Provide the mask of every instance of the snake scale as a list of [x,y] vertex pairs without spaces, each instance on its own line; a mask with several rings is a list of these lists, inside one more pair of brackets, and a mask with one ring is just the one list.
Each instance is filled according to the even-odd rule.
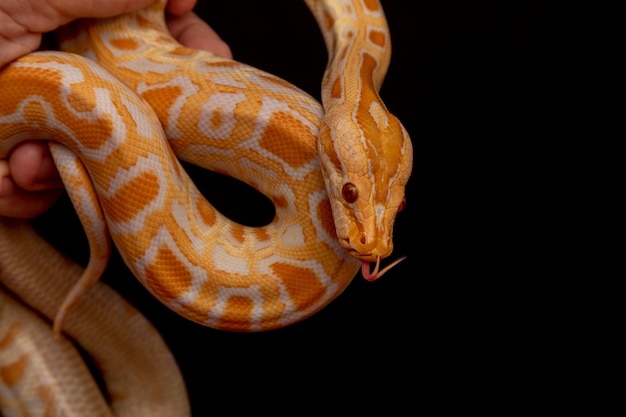
[[[88,19],[75,22],[59,32],[61,51],[34,52],[11,63],[0,71],[0,158],[6,158],[20,141],[45,137],[89,241],[90,259],[85,269],[73,263],[40,238],[27,222],[0,218],[0,330],[0,410],[8,415],[185,416],[190,412],[182,379],[173,357],[154,328],[138,312],[98,280],[109,260],[112,239],[129,269],[148,291],[176,313],[205,326],[232,331],[260,331],[287,326],[316,313],[343,291],[360,269],[367,280],[375,280],[389,268],[379,269],[380,261],[392,252],[392,228],[396,214],[404,206],[404,191],[412,168],[412,147],[408,134],[397,119],[388,112],[378,94],[390,60],[390,39],[384,12],[378,0],[305,0],[324,36],[329,58],[322,84],[322,105],[286,81],[241,63],[182,47],[168,34],[164,21],[164,0],[134,13],[107,19]],[[179,160],[232,176],[251,185],[272,200],[277,214],[267,226],[249,227],[231,221],[209,204],[189,179]],[[103,371],[110,404],[103,399],[66,335],[84,347]],[[54,322],[54,334],[40,316]]]

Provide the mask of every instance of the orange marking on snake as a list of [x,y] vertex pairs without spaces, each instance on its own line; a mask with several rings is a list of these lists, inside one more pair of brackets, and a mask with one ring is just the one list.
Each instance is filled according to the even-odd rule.
[[139,42],[137,40],[130,38],[114,38],[116,39],[111,39],[110,42],[112,46],[118,49],[129,50],[135,50],[139,48],[140,46]]
[[189,48],[183,47],[176,47],[169,52],[170,55],[174,55],[183,57],[186,56],[190,56],[194,54],[195,52],[194,50]]
[[333,26],[335,23],[335,19],[330,12],[325,12],[323,15],[323,21],[324,21],[323,25],[327,31],[331,30]]
[[216,107],[218,108],[215,108],[211,115],[209,119],[208,118],[209,125],[212,129],[216,129],[224,123],[225,119],[222,113],[222,108],[220,107]]
[[[372,117],[369,110],[372,103],[378,103],[378,96],[374,90],[366,89],[361,89],[361,96],[359,102],[359,111],[356,112],[356,119],[358,120],[359,124],[365,127],[364,131],[377,131],[378,126],[376,122]],[[360,71],[362,79],[370,80],[377,66],[377,61],[368,53],[363,53]],[[371,137],[367,139],[375,141],[380,140],[380,138]]]
[[[0,349],[4,349],[10,345],[17,336],[21,330],[21,324],[17,323],[15,323],[11,325],[11,326],[3,339],[0,339]],[[2,312],[0,309],[0,313]]]
[[276,206],[281,208],[285,208],[289,206],[289,202],[288,201],[284,196],[281,195],[279,196],[274,197],[273,202]]
[[180,87],[176,86],[165,86],[158,88],[152,88],[143,92],[142,96],[146,101],[150,101],[154,100],[155,105],[154,108],[158,115],[159,114],[163,113],[167,114],[168,110],[173,106],[176,101],[183,93]]
[[271,265],[272,271],[281,278],[298,310],[305,310],[309,308],[311,303],[317,302],[326,293],[325,288],[315,273],[309,269],[285,263],[278,262]]
[[243,226],[242,225],[237,223],[233,223],[232,225],[231,223],[231,230],[230,232],[234,239],[240,243],[243,243],[245,235]]
[[116,222],[123,222],[131,219],[157,196],[159,191],[159,182],[157,177],[153,174],[149,172],[144,172],[130,179],[120,187],[120,189],[112,196],[102,199],[102,205],[109,218]]
[[260,242],[264,242],[269,241],[270,237],[265,229],[263,228],[258,227],[253,229],[255,238]]
[[84,97],[78,97],[75,95],[70,95],[67,100],[74,110],[78,112],[89,112],[94,109],[96,105],[95,100],[91,101],[84,100]]
[[375,45],[382,48],[385,44],[386,40],[386,34],[381,31],[373,30],[369,32],[369,40]]
[[[156,257],[152,263],[146,269],[146,283],[153,293],[165,300],[170,301],[174,300],[186,292],[192,283],[192,276],[183,263],[176,257],[172,251],[166,248],[160,248]],[[164,274],[176,278],[168,281],[159,280],[158,277]]]
[[36,391],[41,403],[46,405],[44,412],[43,417],[62,417],[62,415],[58,414],[55,409],[55,402],[57,402],[56,396],[55,394],[59,391],[53,387],[49,386],[38,386]]
[[213,226],[216,224],[217,216],[216,210],[204,199],[198,199],[196,207],[201,217],[203,223],[207,226]]
[[0,378],[7,387],[12,387],[18,384],[22,379],[24,375],[26,368],[29,364],[29,360],[28,356],[24,355],[19,358],[18,360],[4,367],[0,368]]
[[[232,296],[227,299],[224,309],[224,312],[218,321],[218,328],[231,328],[234,323],[238,323],[237,326],[241,326],[240,331],[250,327],[250,321],[247,323],[241,319],[245,317],[251,318],[254,305],[250,298],[243,296]],[[244,325],[241,324],[243,321]]]
[[203,62],[199,63],[199,69],[207,71],[212,71],[213,68],[217,69],[234,68],[239,66],[240,64],[234,61],[221,61],[217,62],[213,62],[209,63]]
[[319,201],[316,211],[318,218],[322,220],[322,225],[329,236],[336,236],[336,231],[335,226],[333,221],[332,212],[329,199],[327,197]]
[[[264,132],[259,142],[260,146],[278,157],[294,168],[300,168],[310,161],[310,153],[301,143],[288,145],[288,137],[293,134],[282,130],[280,131]],[[299,136],[304,137],[311,135],[311,130],[298,119],[287,113],[278,111],[272,114],[270,124],[278,126],[289,126],[289,132],[302,132]]]
[[[63,106],[59,105],[55,109],[58,118],[71,121],[65,125],[72,129],[75,135],[81,135],[81,144],[87,148],[92,149],[98,149],[111,137],[112,131],[112,124],[110,120],[102,120],[98,123],[92,123],[88,120],[82,118],[78,118]],[[33,120],[43,117],[45,111],[40,102],[31,102],[24,106],[24,116],[27,122],[37,125]],[[79,99],[70,94],[68,101],[77,112],[90,112],[95,106],[95,97],[91,97],[91,100],[84,100],[85,96],[83,96]],[[47,103],[56,102],[53,89],[42,93],[43,98]]]
[[365,7],[369,10],[373,12],[377,12],[380,11],[380,5],[378,1],[376,0],[364,0],[363,3]]
[[337,77],[333,83],[332,86],[331,90],[330,95],[333,99],[340,99],[343,97],[343,93],[342,82],[341,77]]

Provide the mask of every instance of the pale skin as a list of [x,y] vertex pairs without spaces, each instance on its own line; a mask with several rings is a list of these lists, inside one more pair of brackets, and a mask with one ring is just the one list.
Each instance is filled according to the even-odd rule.
[[[42,40],[42,34],[54,30],[60,26],[80,17],[107,17],[138,9],[150,4],[154,0],[0,0],[0,68],[14,60],[39,48]],[[32,218],[46,211],[61,195],[63,186],[53,162],[47,144],[42,141],[30,141],[22,144],[14,149],[7,160],[0,160],[0,216],[23,218]],[[214,30],[191,11],[198,0],[169,0],[167,6],[169,30],[178,41],[188,47],[206,50],[227,58],[233,58],[230,49]]]

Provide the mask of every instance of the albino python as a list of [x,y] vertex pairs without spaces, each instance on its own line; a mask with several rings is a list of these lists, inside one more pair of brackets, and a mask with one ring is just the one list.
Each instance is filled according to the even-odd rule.
[[[39,237],[27,222],[0,218],[0,281],[7,290],[0,291],[0,410],[7,415],[118,415],[183,416],[189,414],[184,385],[173,358],[151,324],[113,292],[98,281],[109,259],[111,237],[130,270],[154,296],[178,314],[203,325],[233,331],[261,331],[285,326],[312,315],[341,293],[360,269],[369,281],[381,276],[380,261],[392,252],[392,222],[404,203],[404,190],[412,167],[412,146],[406,130],[387,110],[378,95],[390,59],[390,36],[379,0],[306,0],[323,34],[330,55],[322,86],[322,106],[301,90],[276,77],[240,63],[182,47],[166,31],[163,0],[140,11],[108,19],[78,21],[60,31],[60,51],[36,52],[17,60],[0,71],[0,158],[4,158],[23,140],[46,138],[87,236],[91,255],[86,269],[72,263]],[[241,179],[269,197],[276,207],[272,223],[261,227],[246,227],[223,216],[202,197],[180,164],[178,159]],[[82,345],[102,368],[110,404],[101,399],[96,384],[88,382],[88,371],[60,330]],[[55,338],[38,315],[26,309],[26,303],[54,322]]]

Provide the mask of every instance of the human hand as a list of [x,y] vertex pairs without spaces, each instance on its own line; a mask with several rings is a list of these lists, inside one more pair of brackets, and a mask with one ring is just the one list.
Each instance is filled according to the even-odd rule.
[[[51,31],[75,19],[85,17],[108,17],[139,9],[150,4],[155,0],[0,0],[0,68],[14,60],[39,48],[43,33]],[[32,218],[46,211],[61,195],[63,186],[46,143],[38,141],[30,141],[19,145],[11,153],[8,160],[0,160],[0,216],[23,218]],[[191,48],[206,50],[227,58],[233,58],[230,49],[214,30],[192,12],[197,0],[169,0],[166,9],[168,14],[167,23],[171,34],[182,44]]]

